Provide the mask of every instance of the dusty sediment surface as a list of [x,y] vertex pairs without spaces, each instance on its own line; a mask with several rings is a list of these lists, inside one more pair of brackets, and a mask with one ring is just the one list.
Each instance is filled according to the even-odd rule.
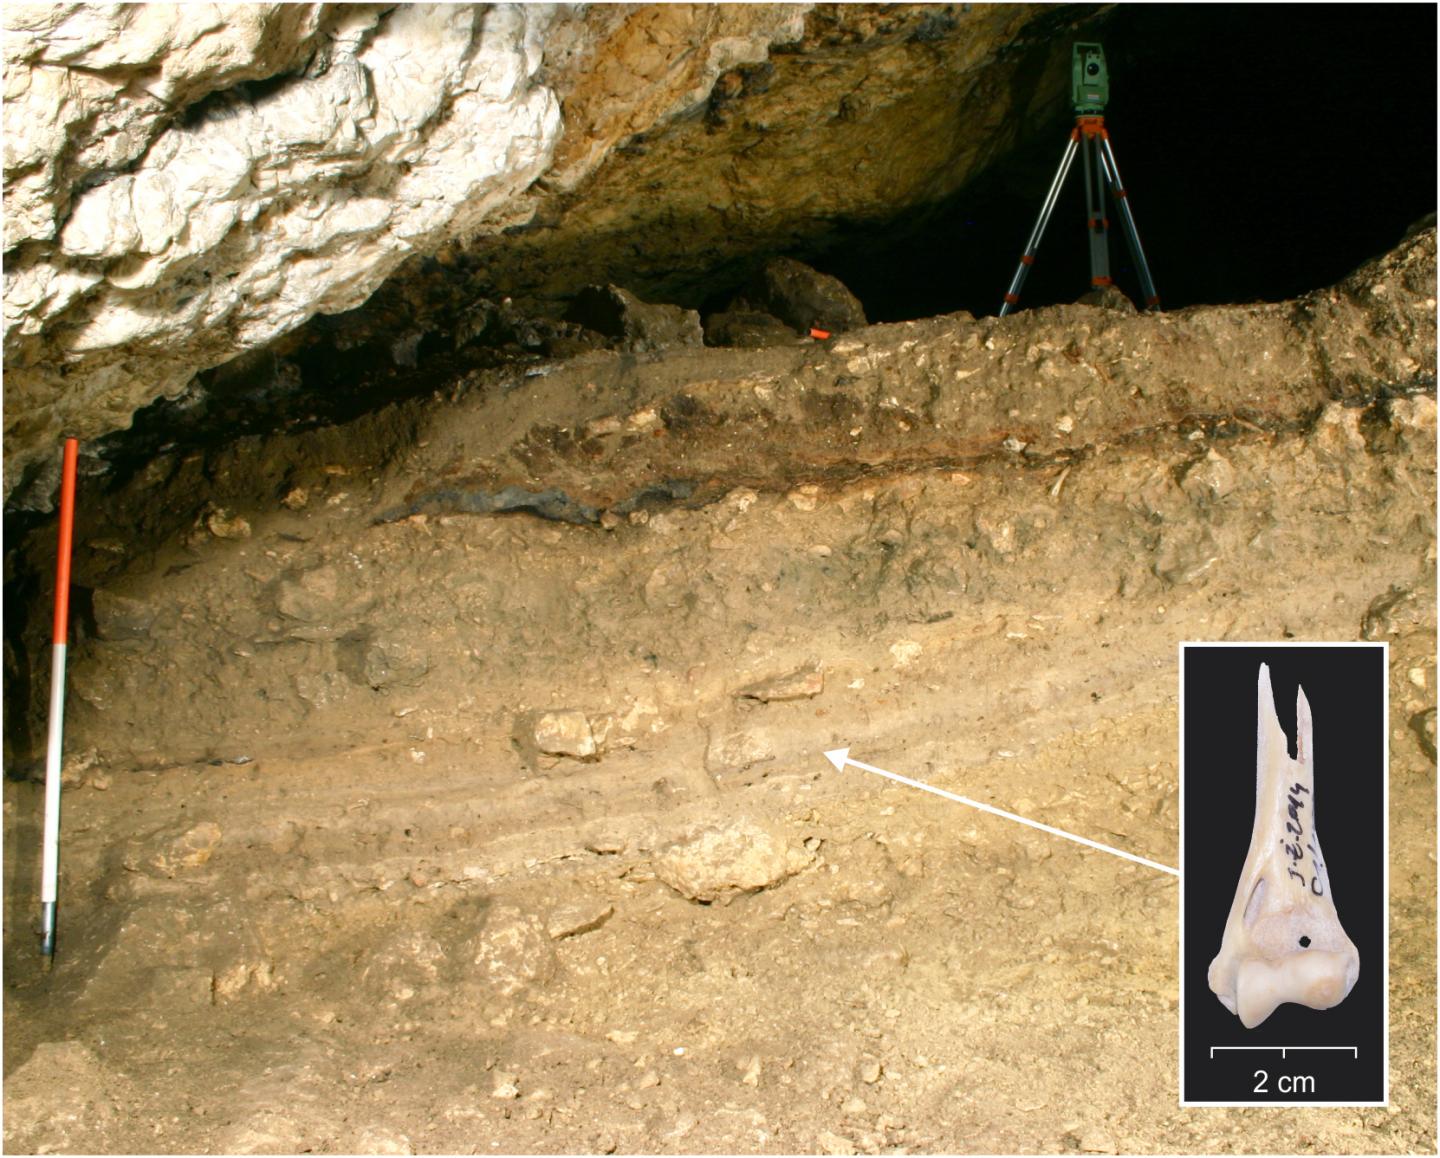
[[[285,1152],[1397,1152],[1435,1149],[1435,561],[1434,230],[1337,286],[1296,303],[1139,316],[1075,305],[978,323],[962,314],[766,350],[591,355],[530,373],[436,383],[437,396],[330,430],[155,461],[82,518],[76,574],[89,599],[73,660],[61,952],[48,979],[33,968],[37,786],[6,784],[6,1149]],[[1173,878],[826,763],[829,748],[1171,865],[1177,854],[1176,665],[1179,640],[1384,639],[1391,643],[1390,1106],[1376,1109],[1181,1110],[1177,1103],[1177,885]]]

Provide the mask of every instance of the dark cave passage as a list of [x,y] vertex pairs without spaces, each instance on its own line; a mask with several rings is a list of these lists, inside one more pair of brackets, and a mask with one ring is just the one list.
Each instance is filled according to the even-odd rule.
[[[1163,307],[1282,300],[1331,283],[1395,244],[1407,228],[1436,209],[1436,8],[1422,5],[1128,5],[1085,32],[1105,46],[1111,84],[1106,123]],[[983,178],[945,204],[893,221],[882,237],[868,229],[811,261],[841,278],[861,298],[872,321],[893,321],[965,309],[979,316],[995,314],[1058,164],[1074,119],[1067,107]],[[1073,301],[1089,287],[1083,182],[1076,160],[1023,293],[1022,308]],[[1116,281],[1137,301],[1140,288],[1113,212],[1109,252]]]

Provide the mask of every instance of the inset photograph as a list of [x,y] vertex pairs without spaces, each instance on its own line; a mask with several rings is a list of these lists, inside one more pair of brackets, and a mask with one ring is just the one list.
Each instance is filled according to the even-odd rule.
[[1188,644],[1181,653],[1181,1104],[1379,1105],[1387,1100],[1386,944],[1387,652],[1385,644]]

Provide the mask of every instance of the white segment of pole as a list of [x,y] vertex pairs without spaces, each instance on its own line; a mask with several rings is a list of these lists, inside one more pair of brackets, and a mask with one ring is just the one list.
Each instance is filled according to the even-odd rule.
[[58,898],[58,857],[66,658],[67,645],[63,643],[52,644],[52,665],[45,791],[41,893],[42,904],[54,904]]

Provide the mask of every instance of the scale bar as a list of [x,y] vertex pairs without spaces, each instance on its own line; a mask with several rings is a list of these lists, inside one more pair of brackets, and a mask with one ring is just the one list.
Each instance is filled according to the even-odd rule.
[[1315,1046],[1283,1046],[1267,1045],[1243,1046],[1209,1046],[1212,1061],[1217,1050],[1250,1051],[1279,1050],[1283,1059],[1287,1057],[1288,1051],[1317,1051],[1330,1050],[1351,1052],[1354,1059],[1358,1061],[1358,1047],[1337,1045]]

